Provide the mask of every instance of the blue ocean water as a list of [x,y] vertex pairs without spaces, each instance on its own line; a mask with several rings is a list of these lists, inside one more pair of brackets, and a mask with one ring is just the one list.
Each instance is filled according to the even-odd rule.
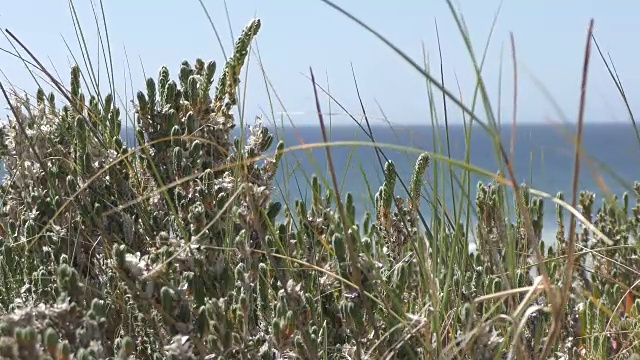
[[[560,191],[564,192],[566,201],[570,203],[574,163],[574,147],[575,125],[527,125],[516,125],[514,141],[514,154],[511,159],[517,183],[526,183],[531,187],[553,195]],[[381,148],[385,155],[395,163],[398,174],[408,187],[413,167],[421,151],[433,152],[462,162],[468,144],[471,164],[495,174],[499,170],[494,144],[491,137],[477,125],[472,129],[467,143],[467,131],[463,125],[449,126],[448,133],[450,149],[446,145],[446,133],[444,127],[435,130],[429,126],[383,126],[379,125],[370,129],[375,141],[380,144],[393,144],[413,148],[412,152],[397,149]],[[602,179],[610,191],[620,197],[626,191],[632,192],[633,181],[640,180],[640,145],[632,124],[619,124],[585,124],[582,137],[583,159],[580,165],[579,190],[593,191],[600,200],[605,193],[598,185],[594,173]],[[329,147],[343,197],[346,192],[351,192],[356,200],[358,217],[373,206],[369,190],[373,195],[382,184],[383,172],[374,148],[370,146],[353,145]],[[278,175],[275,196],[281,199],[288,199],[287,204],[296,198],[310,199],[311,194],[308,186],[308,175],[316,173],[331,186],[325,147],[318,147],[311,150],[298,150],[284,154],[282,169]],[[322,143],[321,129],[316,126],[277,129],[277,138],[285,141],[286,147]],[[356,124],[349,126],[335,126],[327,130],[329,141],[349,141],[372,142],[365,131]],[[544,236],[553,238],[556,230],[555,205],[550,201],[545,201]],[[423,205],[427,219],[429,210],[428,202],[434,199],[432,178],[434,169],[430,166],[424,178]],[[454,197],[457,202],[463,192],[458,184],[454,186],[455,197],[451,195],[450,183],[447,179],[444,202],[452,211]],[[504,126],[500,132],[505,149],[509,154],[512,134],[511,126]],[[475,191],[478,181],[489,183],[491,179],[480,174],[471,174],[471,199],[475,199]],[[441,161],[440,173],[449,171],[448,164]],[[395,193],[402,196],[406,194],[398,182]],[[462,169],[454,165],[454,171],[461,180]],[[437,194],[443,195],[442,183]]]

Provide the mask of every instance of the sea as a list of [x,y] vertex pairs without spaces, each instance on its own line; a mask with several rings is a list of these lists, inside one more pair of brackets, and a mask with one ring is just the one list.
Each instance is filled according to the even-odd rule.
[[[383,165],[386,159],[393,161],[399,178],[408,187],[416,160],[422,151],[434,154],[433,159],[423,178],[422,202],[421,210],[428,222],[433,201],[438,198],[450,213],[459,206],[460,197],[469,198],[474,202],[478,182],[489,184],[493,179],[486,174],[472,172],[470,176],[470,194],[462,183],[465,170],[461,165],[468,150],[470,165],[496,175],[502,167],[508,177],[503,161],[497,156],[495,144],[498,135],[510,160],[516,181],[553,196],[563,191],[567,204],[571,202],[575,155],[576,124],[532,124],[502,125],[498,134],[492,135],[475,123],[470,130],[468,125],[455,125],[436,127],[421,125],[377,125],[369,127],[365,124],[326,127],[328,142],[343,142],[343,145],[328,147],[341,196],[349,192],[355,197],[357,218],[373,208],[373,197],[383,182]],[[615,194],[620,200],[624,192],[629,192],[631,204],[635,201],[633,182],[640,179],[640,142],[632,123],[585,123],[582,130],[581,155],[578,190],[587,190],[596,194],[595,208],[599,207],[604,196]],[[317,126],[298,126],[273,129],[276,139],[285,141],[285,146],[298,148],[285,154],[273,193],[275,198],[290,204],[295,199],[311,199],[310,174],[317,174],[324,186],[333,186],[321,129]],[[554,243],[556,230],[556,205],[550,200],[544,200],[543,240],[548,244]],[[401,182],[396,182],[396,195],[407,196]],[[437,194],[435,192],[434,171],[438,172]],[[375,142],[383,154],[376,152]],[[451,171],[455,176],[452,188]],[[472,222],[477,215],[471,211]],[[568,213],[565,217],[566,226],[569,218]]]
[[[474,201],[478,182],[490,183],[493,179],[486,174],[471,172],[470,193],[462,186],[464,170],[459,163],[464,162],[468,147],[470,165],[496,175],[504,161],[498,161],[494,137],[477,124],[444,126],[379,124],[371,125],[353,123],[352,125],[327,125],[326,134],[329,143],[343,142],[341,145],[325,146],[320,126],[269,127],[275,138],[273,149],[278,141],[282,140],[288,150],[283,156],[272,192],[272,199],[292,206],[296,199],[310,201],[312,194],[310,183],[312,174],[317,175],[324,189],[333,186],[327,154],[329,150],[340,193],[343,199],[350,192],[355,199],[357,219],[361,219],[365,212],[374,209],[374,197],[383,182],[384,161],[393,160],[399,179],[396,184],[396,195],[406,197],[402,182],[408,188],[414,165],[419,155],[424,152],[433,154],[432,161],[423,178],[421,212],[429,223],[433,201],[438,200],[451,212],[455,209],[459,211],[461,198]],[[514,129],[509,125],[500,126],[499,136],[508,155],[517,182],[554,196],[562,191],[570,204],[574,167],[576,124],[517,124]],[[596,208],[605,194],[614,194],[620,198],[624,192],[629,192],[634,202],[633,182],[640,179],[640,142],[632,123],[585,123],[582,132],[582,151],[578,189],[594,192],[597,197]],[[550,244],[554,242],[556,229],[556,204],[546,199],[544,207],[543,241]],[[133,144],[130,130],[127,143]],[[433,181],[436,170],[439,178],[437,183]],[[233,132],[237,137],[240,133],[239,126]],[[473,221],[477,215],[472,211],[470,215]],[[451,173],[455,177],[452,186]]]

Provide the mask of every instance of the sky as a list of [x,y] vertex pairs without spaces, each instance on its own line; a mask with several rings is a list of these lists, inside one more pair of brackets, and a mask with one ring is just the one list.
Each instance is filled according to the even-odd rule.
[[[286,111],[291,118],[283,118],[298,125],[318,123],[309,72],[311,67],[318,82],[355,116],[362,115],[352,73],[353,69],[366,110],[373,122],[381,122],[384,115],[393,124],[430,124],[429,95],[424,77],[373,35],[320,0],[260,0],[226,1],[203,0],[228,52],[232,49],[233,39],[254,16],[263,21],[247,67],[245,113],[247,117],[263,116],[271,121],[270,105],[257,56],[259,52],[265,71],[283,104],[274,104],[277,117]],[[511,123],[514,85],[510,33],[514,35],[518,70],[518,122],[556,123],[576,120],[583,60],[588,25],[591,18],[595,20],[594,34],[603,52],[613,60],[633,109],[637,111],[640,92],[640,73],[637,68],[639,28],[637,24],[640,2],[626,1],[608,3],[594,0],[534,1],[458,0],[454,5],[466,22],[474,52],[479,59],[490,40],[482,75],[488,87],[491,104],[504,122]],[[131,89],[144,89],[144,73],[155,78],[160,67],[166,65],[174,77],[183,60],[215,60],[220,70],[225,59],[199,0],[167,1],[136,1],[110,0],[103,3],[110,40],[118,93],[121,102],[131,98]],[[477,78],[467,49],[445,0],[416,1],[333,0],[379,32],[420,64],[424,63],[423,48],[428,57],[432,74],[439,78],[439,61],[436,23],[440,39],[446,87],[470,106]],[[6,2],[0,9],[0,28],[9,30],[67,84],[71,55],[80,56],[68,0],[23,0]],[[623,102],[594,46],[587,95],[586,122],[629,122]],[[0,82],[33,94],[36,86],[22,61],[0,50]],[[90,1],[76,1],[75,5],[94,61],[98,61],[98,35]],[[351,122],[342,110],[323,96],[323,111],[336,113],[330,120],[335,124]],[[451,122],[462,122],[462,113],[450,103]],[[5,34],[0,39],[0,49],[15,52]],[[5,100],[0,98],[0,113],[5,120],[9,114]],[[481,119],[487,118],[481,105],[476,108]],[[435,89],[440,113],[441,93]],[[107,72],[101,62],[103,81]]]

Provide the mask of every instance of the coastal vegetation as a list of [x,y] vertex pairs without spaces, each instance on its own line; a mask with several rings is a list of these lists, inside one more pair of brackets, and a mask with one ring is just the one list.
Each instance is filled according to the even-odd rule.
[[[27,61],[53,85],[51,93],[37,87],[32,95],[1,89],[10,105],[10,122],[2,127],[0,154],[6,174],[0,190],[0,359],[362,359],[580,359],[629,358],[640,353],[640,300],[635,300],[640,264],[636,242],[640,231],[640,182],[623,194],[597,199],[594,190],[573,188],[571,194],[545,192],[517,182],[490,110],[483,121],[474,106],[465,105],[424,68],[400,53],[429,83],[429,96],[435,107],[437,91],[443,92],[462,109],[470,131],[487,131],[495,141],[496,155],[503,165],[498,173],[474,167],[468,160],[448,158],[444,139],[439,153],[406,148],[419,155],[409,178],[397,177],[396,164],[386,159],[385,151],[393,145],[377,143],[366,118],[362,130],[371,141],[366,143],[284,144],[261,120],[234,136],[239,120],[240,74],[263,23],[255,18],[244,27],[226,63],[196,59],[161,67],[136,93],[134,114],[125,114],[114,93],[102,94],[91,71],[73,64],[66,84],[59,83],[35,57]],[[371,197],[375,206],[356,219],[357,204],[352,193],[342,193],[332,163],[333,146],[366,146],[378,155],[384,182]],[[274,200],[275,175],[288,165],[282,160],[286,153],[321,147],[327,156],[330,177],[307,173],[313,198],[289,203]],[[542,241],[543,208],[555,206],[558,226],[554,245]],[[328,132],[318,98],[322,90],[310,71],[320,132]],[[588,33],[583,84],[586,88],[592,33]],[[480,76],[476,95],[480,102],[488,102],[487,91]],[[577,120],[576,164],[580,163],[579,136],[583,121],[582,110]],[[486,175],[486,182],[471,184],[471,173]],[[134,130],[136,144],[128,144],[122,134]],[[455,209],[448,208],[442,198],[450,192]],[[426,213],[422,199],[427,192],[432,200]],[[135,118],[132,130],[122,122]],[[442,125],[436,117],[431,126]]]

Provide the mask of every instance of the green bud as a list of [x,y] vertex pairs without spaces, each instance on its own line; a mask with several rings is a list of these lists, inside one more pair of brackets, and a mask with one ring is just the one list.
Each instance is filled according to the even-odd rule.
[[196,129],[196,120],[197,120],[193,112],[189,111],[191,112],[188,112],[185,119],[186,127],[186,131],[185,135],[190,135],[194,133]]
[[371,222],[371,213],[368,211],[367,210],[364,214],[362,222],[363,229],[365,233],[365,234],[369,235],[370,234]]
[[235,269],[235,277],[236,281],[244,281],[245,274],[246,272],[245,268],[244,263],[239,263]]
[[88,117],[93,120],[99,120],[96,118],[100,117],[101,112],[97,98],[93,95],[91,95],[89,99],[89,115]]
[[350,191],[346,195],[346,202],[345,207],[347,214],[347,218],[350,224],[354,224],[355,222],[355,207],[353,195]]
[[163,65],[161,67],[159,71],[158,80],[158,87],[160,94],[160,100],[163,105],[166,104],[174,102],[172,97],[169,102],[168,100],[167,102],[166,93],[166,87],[170,79],[170,76],[169,71],[167,67]]
[[141,117],[146,117],[150,116],[150,111],[151,111],[148,100],[142,91],[138,91],[137,93],[137,97],[138,105],[139,110],[138,110]]
[[195,140],[192,144],[190,151],[190,155],[191,157],[196,159],[199,158],[200,153],[202,148],[202,144],[199,140]]
[[91,307],[90,305],[91,311],[92,311],[98,316],[102,317],[105,316],[104,302],[96,298],[94,298],[91,303]]
[[34,328],[30,326],[26,328],[25,327],[23,334],[23,336],[25,343],[31,345],[29,346],[34,346],[40,341],[40,337],[38,333],[35,328]]
[[81,114],[75,117],[76,140],[77,142],[77,152],[81,154],[86,151],[87,139],[86,129],[85,124],[85,119]]
[[276,318],[272,320],[272,329],[274,337],[277,339],[281,338],[282,332],[281,323],[279,319],[277,318]]
[[203,60],[199,58],[197,58],[194,65],[195,73],[195,74],[199,75],[203,75],[205,65]]
[[193,68],[192,70],[191,66],[188,61],[186,61],[186,60],[182,62],[180,69],[179,78],[180,84],[183,89],[188,87],[188,82],[190,78],[193,73]]
[[197,102],[198,98],[198,76],[196,75],[192,75],[188,80],[188,86],[186,90],[186,91],[191,102]]
[[185,177],[192,175],[193,168],[192,165],[187,163],[187,164],[184,165],[182,170]]
[[48,99],[49,111],[50,109],[49,113],[54,116],[56,108],[55,101],[55,96],[52,91],[49,95],[47,101]]
[[628,214],[629,206],[629,194],[628,192],[624,192],[622,198],[623,206],[623,210],[625,214]]
[[189,304],[185,302],[181,302],[178,306],[178,311],[177,311],[175,319],[178,321],[186,323],[191,321],[191,309],[190,304]]
[[56,331],[52,328],[47,328],[44,334],[44,343],[45,347],[52,356],[55,354],[55,349],[56,351],[59,341],[59,337]]
[[208,332],[208,328],[209,322],[207,317],[206,310],[205,306],[201,306],[198,311],[198,314],[196,320],[196,327],[195,325],[196,330],[200,337],[204,337]]
[[78,186],[77,181],[75,177],[71,175],[69,175],[66,180],[67,187],[70,193],[73,194],[78,190]]
[[173,303],[175,299],[176,293],[175,295],[175,291],[165,286],[161,288],[161,304],[163,309],[166,313],[171,314],[173,309]]
[[391,210],[391,206],[393,201],[395,184],[396,180],[396,175],[395,166],[393,162],[389,160],[385,165],[384,171],[384,175],[385,179],[383,185],[379,190],[377,196],[377,206],[378,216],[381,221],[385,223],[390,220]]
[[286,304],[283,299],[277,303],[279,304],[276,305],[276,316],[278,317],[282,317],[286,315]]
[[120,245],[116,244],[113,248],[113,255],[117,266],[122,270],[125,266],[126,250],[124,245]]
[[182,138],[181,136],[182,136],[180,128],[177,124],[172,128],[171,133],[171,145],[175,147],[180,146]]
[[274,158],[277,167],[278,163],[279,164],[282,157],[285,146],[284,141],[280,140],[282,141],[279,141],[276,147],[275,157]]
[[79,113],[84,114],[85,112],[85,95],[82,93],[80,93],[78,97],[77,105],[77,109]]
[[147,98],[150,106],[151,106],[155,107],[157,100],[156,86],[155,82],[152,78],[148,78],[146,81]]
[[205,83],[207,88],[203,89],[203,94],[208,94],[215,74],[216,67],[216,63],[213,61],[209,61],[206,66],[206,67],[204,75],[204,85]]
[[335,233],[332,237],[333,248],[335,253],[335,255],[339,264],[346,262],[346,251],[343,237],[344,236],[339,233]]
[[416,162],[412,175],[410,186],[410,208],[416,210],[419,208],[420,200],[420,194],[422,183],[422,179],[427,168],[430,162],[430,156],[428,153],[424,153],[419,156]]
[[105,112],[109,112],[112,110],[111,108],[113,104],[113,95],[110,93],[109,93],[105,96],[104,103],[104,110]]
[[295,327],[295,319],[293,311],[289,310],[286,315],[285,320],[286,318],[286,323],[287,327],[291,328]]
[[80,93],[80,70],[78,65],[74,64],[71,69],[70,94],[71,93],[73,100],[77,99]]
[[38,88],[36,94],[36,102],[38,107],[40,107],[44,105],[45,101],[45,94],[43,89],[42,88]]
[[267,211],[267,215],[268,219],[273,222],[282,209],[282,203],[278,202],[273,202],[271,203],[270,203]]
[[239,298],[239,302],[240,308],[245,312],[248,306],[248,299],[246,295],[247,294],[242,293]]
[[178,92],[177,85],[175,81],[172,80],[167,83],[166,90],[166,102],[165,106],[169,105],[173,107],[175,104]]
[[473,312],[473,310],[470,304],[466,303],[461,307],[459,309],[459,316],[462,324],[466,324],[471,320]]
[[172,131],[174,126],[178,123],[178,115],[177,111],[173,109],[169,109],[166,113],[166,124],[165,124],[161,127],[163,132],[168,131]]
[[1,322],[3,323],[0,323],[0,335],[5,336],[12,336],[15,334],[13,334],[11,326],[9,326],[9,324],[5,322]]
[[91,173],[93,170],[93,160],[90,152],[89,151],[85,151],[83,155],[83,159],[82,163],[83,167],[80,168],[86,173]]
[[172,159],[173,163],[174,171],[179,172],[181,172],[184,165],[183,162],[183,152],[181,148],[177,147],[176,146],[173,150],[173,154]]

